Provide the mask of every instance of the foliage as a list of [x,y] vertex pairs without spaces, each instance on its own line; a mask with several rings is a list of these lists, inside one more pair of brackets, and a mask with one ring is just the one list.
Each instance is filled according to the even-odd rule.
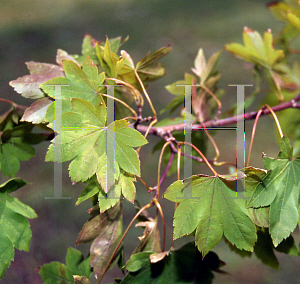
[[299,205],[298,194],[299,183],[300,181],[298,173],[300,172],[300,159],[292,159],[292,150],[288,139],[285,135],[282,140],[280,150],[281,150],[276,159],[263,156],[264,167],[268,170],[268,174],[264,177],[262,181],[256,188],[253,194],[253,199],[250,201],[249,206],[256,207],[261,207],[270,206],[270,225],[269,227],[274,246],[276,246],[289,236],[296,226],[299,218],[298,209]]
[[[212,250],[223,237],[234,253],[249,257],[253,252],[265,264],[277,270],[280,265],[273,251],[299,256],[299,251],[292,234],[300,220],[299,208],[300,162],[297,156],[300,152],[300,97],[299,62],[289,63],[290,55],[300,51],[293,49],[293,41],[300,32],[300,5],[295,1],[272,2],[268,7],[273,15],[287,24],[275,39],[269,28],[263,35],[246,27],[243,32],[243,43],[230,43],[225,46],[225,50],[251,64],[255,80],[255,90],[245,98],[246,114],[234,115],[240,105],[233,105],[229,111],[222,111],[222,100],[230,96],[217,87],[222,74],[217,70],[221,51],[214,53],[207,60],[201,47],[198,51],[192,73],[185,73],[183,78],[165,87],[175,97],[162,111],[171,113],[183,105],[187,95],[182,85],[191,85],[192,112],[186,105],[177,117],[160,120],[146,88],[149,83],[162,77],[166,70],[158,61],[172,50],[167,46],[147,55],[135,64],[129,53],[119,48],[129,39],[122,41],[120,37],[100,42],[88,35],[83,39],[81,55],[71,55],[61,49],[57,51],[56,64],[26,62],[30,74],[14,80],[9,83],[23,97],[36,100],[28,107],[22,106],[5,99],[0,100],[11,105],[11,109],[0,116],[0,167],[2,174],[11,178],[0,186],[0,277],[2,278],[14,257],[14,249],[29,251],[31,233],[28,219],[37,217],[33,209],[8,194],[24,186],[26,182],[15,177],[22,161],[30,160],[36,153],[32,146],[45,140],[52,140],[46,155],[46,161],[57,162],[69,162],[69,175],[72,183],[84,183],[85,187],[78,197],[76,206],[89,199],[91,203],[90,216],[80,232],[75,245],[91,242],[90,253],[86,258],[76,249],[68,248],[65,264],[54,262],[39,267],[39,273],[45,283],[93,283],[95,276],[99,284],[107,270],[117,264],[124,275],[123,279],[115,279],[115,283],[213,283],[214,273],[223,272],[219,268],[225,264]],[[242,168],[233,168],[237,161],[219,161],[220,153],[211,131],[216,127],[226,127],[240,121],[254,120],[247,164]],[[249,164],[256,126],[261,115],[272,115],[280,134],[280,151],[276,159],[263,155],[264,170]],[[149,186],[142,179],[139,155],[147,141],[149,135],[157,136],[161,140],[153,147],[153,151],[161,150],[158,166],[157,185]],[[160,199],[163,197],[175,203],[174,230],[170,248],[166,249],[166,225]],[[145,228],[134,251],[125,264],[122,242],[136,220],[135,226]],[[210,177],[201,173],[180,179],[181,169],[190,158],[196,163],[205,163],[213,173]],[[136,212],[127,228],[123,231],[123,198],[136,205]],[[136,181],[141,181],[139,190],[149,197],[149,202],[141,207],[136,199]],[[176,250],[174,240],[186,236],[195,236],[193,241]],[[174,181],[162,195],[161,187],[167,175],[174,176]],[[57,131],[56,107],[61,106],[61,130]],[[191,146],[184,138],[192,126],[193,137]],[[150,107],[153,116],[144,117],[145,100]],[[155,217],[150,215],[146,209],[154,206],[158,209]],[[61,85],[61,100],[57,96],[55,86]],[[222,175],[217,172],[218,167],[226,168],[227,174]],[[206,153],[208,148],[215,149],[215,157]],[[244,193],[237,192],[237,184],[244,186]],[[163,225],[163,231],[158,229],[159,215]],[[160,176],[162,161],[167,168]],[[36,127],[42,129],[37,134]]]
[[3,277],[7,268],[12,260],[14,260],[14,249],[29,251],[29,246],[32,234],[30,229],[30,225],[27,219],[37,218],[37,216],[33,209],[16,198],[9,195],[11,193],[27,184],[24,180],[18,179],[11,179],[0,185],[0,222],[1,226],[0,239],[1,239],[0,246],[0,277]]
[[[168,188],[164,195],[169,200],[180,203],[175,212],[174,217],[174,232],[173,236],[175,239],[191,233],[195,231],[195,242],[203,257],[219,242],[223,234],[227,240],[238,248],[249,251],[253,251],[254,244],[256,241],[256,230],[255,226],[250,219],[239,205],[234,199],[236,196],[235,190],[236,186],[236,180],[228,180],[228,176],[208,176],[198,175],[182,181],[177,181]],[[184,188],[192,186],[192,195],[193,199],[185,199],[183,194]],[[245,207],[245,203],[240,205]]]
[[[80,280],[88,279],[91,276],[92,272],[91,268],[89,264],[91,258],[84,259],[84,258],[80,251],[73,248],[68,248],[66,259],[66,265],[58,262],[53,262],[46,264],[39,268],[39,272],[45,284],[46,283],[74,283],[74,276],[80,276],[84,277]],[[86,283],[84,282],[78,282],[81,283]]]

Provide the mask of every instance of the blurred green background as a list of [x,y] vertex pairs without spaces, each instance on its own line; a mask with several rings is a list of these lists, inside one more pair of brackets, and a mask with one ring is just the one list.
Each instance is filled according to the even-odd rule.
[[[260,0],[198,0],[154,1],[120,0],[101,1],[91,0],[65,0],[61,1],[31,0],[0,0],[0,85],[1,97],[8,98],[18,103],[28,105],[33,102],[23,98],[9,86],[8,82],[28,73],[25,62],[31,61],[55,63],[56,50],[60,48],[71,54],[80,53],[82,40],[86,33],[91,34],[95,39],[105,40],[105,36],[112,37],[129,35],[129,40],[122,48],[129,52],[136,63],[149,51],[153,52],[165,45],[172,44],[173,52],[161,60],[167,71],[166,76],[158,81],[151,84],[148,89],[152,100],[158,111],[166,105],[172,97],[163,87],[182,78],[184,73],[190,71],[199,48],[203,47],[206,57],[223,48],[224,44],[234,41],[242,42],[243,27],[247,26],[262,33],[270,27],[275,35],[283,25],[273,19],[265,5],[270,1]],[[64,164],[63,191],[65,196],[71,196],[71,200],[45,200],[45,196],[53,196],[53,164],[43,162],[49,141],[37,146],[37,156],[28,162],[23,162],[18,176],[31,183],[15,195],[35,209],[39,218],[31,221],[33,236],[30,253],[16,251],[15,260],[11,265],[1,283],[42,283],[36,268],[44,263],[56,260],[64,262],[67,246],[74,246],[79,231],[89,216],[86,212],[90,205],[87,201],[76,208],[74,205],[84,186],[80,184],[72,186],[67,174],[67,163]],[[221,242],[214,250],[227,265],[223,268],[229,274],[216,274],[216,283],[299,283],[300,272],[298,268],[300,260],[296,257],[277,254],[281,265],[278,272],[264,265],[254,256],[244,259],[230,251],[225,243]],[[233,103],[236,97],[236,91],[228,84],[253,84],[251,71],[243,69],[243,63],[224,51],[220,61],[219,68],[223,76],[219,86],[231,94],[229,102]],[[275,135],[272,127],[265,127],[270,124],[271,118],[262,118],[258,126],[258,132],[265,134],[256,136],[252,161],[253,166],[261,166],[260,157],[263,150],[270,156],[277,155],[278,148],[274,140]],[[158,152],[149,158],[152,149],[151,142],[159,141],[151,136],[142,156],[142,177],[151,186],[156,185]],[[217,134],[216,139],[222,153],[221,160],[235,159],[235,132]],[[136,229],[124,240],[127,245],[126,259],[138,242],[137,236],[141,235],[142,229]],[[171,237],[173,206],[170,202],[163,201],[168,222],[168,240]],[[137,196],[144,205],[150,197],[145,188],[137,182]],[[127,226],[134,213],[132,206],[125,202],[125,217],[124,226]],[[115,277],[121,276],[117,269],[112,269],[102,283],[107,283]],[[249,141],[252,122],[247,122],[246,127],[246,136]],[[8,105],[0,102],[0,113],[8,109]],[[163,190],[174,180],[173,176],[164,183]],[[177,248],[187,240],[184,239],[175,243]],[[86,256],[88,245],[80,247]],[[7,178],[0,174],[0,182],[4,182]],[[205,167],[201,167],[202,173],[206,173]],[[220,143],[226,137],[226,143]]]

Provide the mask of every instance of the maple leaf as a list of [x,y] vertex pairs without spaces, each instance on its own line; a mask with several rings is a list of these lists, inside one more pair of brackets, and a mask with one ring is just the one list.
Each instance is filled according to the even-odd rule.
[[105,43],[104,46],[99,46],[96,42],[96,53],[101,66],[106,73],[109,77],[116,78],[120,71],[124,63],[124,60],[117,55],[117,54],[113,52],[111,48],[109,39],[107,38]]
[[276,64],[284,59],[284,50],[275,50],[273,43],[273,37],[270,29],[265,33],[263,39],[258,32],[245,27],[244,29],[243,36],[244,45],[236,43],[232,43],[225,46],[226,50],[242,58],[247,61],[251,62],[255,64],[258,64],[268,69],[272,68]]
[[29,246],[32,234],[27,218],[36,218],[37,216],[33,209],[20,201],[16,198],[9,195],[12,192],[27,184],[23,179],[11,179],[0,185],[0,224],[1,228],[0,233],[0,279],[3,277],[7,268],[14,259],[14,249],[29,251]]
[[[81,98],[91,102],[91,103],[96,104],[103,102],[102,96],[99,95],[104,87],[100,86],[103,84],[105,78],[105,74],[103,73],[98,74],[98,69],[88,55],[82,65],[81,69],[74,61],[70,60],[62,60],[63,67],[66,77],[58,77],[47,81],[40,85],[40,87],[50,98],[56,99],[54,85],[62,85],[61,92],[62,114],[72,110],[72,105],[70,101],[71,98]],[[54,102],[48,106],[46,117],[45,121],[52,122],[54,119]]]
[[[119,201],[114,207],[108,210],[103,213],[99,214],[99,209],[95,208],[96,215],[89,219],[84,225],[76,241],[76,245],[86,243],[92,241],[93,242],[90,248],[90,252],[91,258],[90,263],[93,268],[94,266],[94,272],[96,276],[100,276],[104,271],[105,268],[108,263],[113,252],[121,239],[122,235],[122,211],[121,202]],[[92,214],[93,210],[90,214]],[[111,266],[114,264],[113,262]]]
[[[206,61],[203,50],[204,49],[200,48],[194,62],[195,67],[191,69],[199,78],[199,84],[203,86],[215,93],[217,92],[217,84],[222,76],[215,69],[221,54],[221,51],[215,53]],[[199,119],[200,122],[203,122],[208,119],[208,115],[212,109],[211,97],[204,88],[199,88],[199,87],[193,86],[192,91],[192,100],[193,102],[192,107],[195,114]],[[179,106],[184,102],[185,95],[183,86],[179,87],[179,85],[193,85],[197,84],[197,79],[192,75],[188,73],[184,73],[184,80],[180,80],[164,87],[170,92],[178,97],[174,98],[163,111],[170,109],[170,112],[172,112]]]
[[15,80],[9,82],[9,85],[13,87],[16,92],[27,98],[36,99],[44,97],[44,93],[40,89],[40,85],[50,79],[57,77],[63,77],[65,76],[62,68],[59,66],[51,64],[35,62],[26,62],[27,67],[30,71],[30,75],[26,75]]
[[[253,252],[253,247],[256,240],[256,231],[255,226],[234,199],[236,195],[235,189],[237,184],[232,175],[222,176],[213,176],[198,175],[187,179],[174,182],[165,192],[164,197],[174,202],[180,202],[174,214],[174,239],[190,234],[196,230],[195,235],[195,242],[203,257],[219,242],[224,234],[227,240],[238,248]],[[192,186],[192,194],[193,198],[183,199],[184,188]]]
[[26,109],[20,121],[26,121],[31,122],[35,124],[38,124],[43,122],[48,108],[53,102],[49,97],[45,97],[34,102],[31,106]]
[[134,203],[136,190],[134,183],[137,180],[133,176],[121,170],[120,172],[115,172],[115,179],[116,181],[114,185],[109,189],[107,193],[105,191],[98,181],[96,175],[85,182],[88,184],[81,194],[76,203],[77,205],[86,200],[95,196],[98,200],[100,209],[100,213],[102,213],[115,205],[119,201],[121,196],[121,192],[126,199],[132,203]]
[[240,206],[241,208],[247,215],[252,221],[254,224],[260,227],[269,227],[269,207],[255,208],[248,208],[247,205],[249,199],[252,195],[256,187],[262,180],[266,175],[267,171],[262,169],[251,167],[247,167],[243,169],[243,171],[246,175],[245,180],[245,191],[244,193],[246,198],[237,199],[236,201]]
[[[72,160],[69,166],[69,174],[73,182],[85,181],[96,173],[98,181],[106,193],[112,184],[107,185],[107,171],[114,169],[106,163],[108,152],[108,144],[112,145],[115,152],[114,161],[114,165],[115,172],[119,172],[118,167],[133,175],[140,175],[140,162],[137,154],[133,147],[143,146],[148,141],[136,130],[128,127],[130,122],[123,120],[118,120],[113,122],[109,125],[105,127],[106,119],[106,108],[104,104],[100,104],[96,107],[91,103],[82,99],[72,99],[73,111],[62,114],[62,131],[61,136],[62,162]],[[54,161],[54,139],[46,155],[46,161]],[[52,123],[48,125],[54,130],[54,124]],[[119,178],[118,174],[115,179]]]
[[293,3],[293,1],[284,1],[288,3],[285,3],[277,1],[270,2],[267,6],[274,17],[278,19],[279,21],[288,23],[299,31],[300,31],[300,15],[299,2],[297,3]]
[[201,260],[202,256],[196,248],[194,242],[190,242],[181,247],[180,249],[161,253],[163,259],[153,263],[149,260],[152,259],[159,254],[154,254],[150,252],[142,252],[132,255],[126,264],[126,268],[129,272],[120,283],[123,284],[131,284],[150,283],[163,284],[168,283],[172,284],[195,283],[212,283],[213,271],[217,271],[222,272],[218,269],[225,264],[214,252],[209,252],[205,258]]
[[215,77],[213,73],[214,70],[217,64],[221,54],[221,51],[214,53],[209,59],[207,63],[206,61],[202,47],[200,48],[194,62],[195,68],[192,68],[192,70],[200,79],[200,84],[204,84],[210,76],[211,77]]
[[18,171],[20,167],[20,161],[26,161],[35,156],[35,149],[31,145],[40,143],[40,142],[44,141],[46,137],[35,133],[31,133],[34,126],[29,123],[25,123],[10,129],[5,129],[0,135],[0,169],[4,175],[11,177],[15,176]]
[[74,59],[73,56],[69,55],[66,51],[59,49],[57,51],[56,60],[57,64],[61,66],[63,66],[63,60],[70,60],[72,61],[79,66],[81,65],[77,62],[78,61]]
[[165,75],[165,68],[157,61],[171,51],[171,47],[169,46],[164,47],[155,52],[151,54],[149,53],[141,60],[135,66],[130,56],[126,51],[122,50],[120,58],[113,50],[112,41],[107,39],[104,46],[100,46],[96,44],[96,52],[101,65],[101,66],[109,77],[118,78],[130,84],[141,91],[142,91],[139,83],[136,77],[134,70],[138,73],[145,87],[147,86],[148,82],[150,82],[158,79]]
[[164,56],[171,52],[172,49],[170,45],[163,47],[151,54],[150,53],[150,52],[141,60],[136,64],[136,69],[141,78],[142,81],[144,81],[146,86],[148,82],[156,80],[165,75],[166,72],[164,67],[158,62],[157,61]]
[[264,167],[268,170],[268,174],[264,178],[257,186],[252,196],[253,199],[249,202],[249,206],[254,208],[269,206],[270,204],[270,215],[269,213],[270,225],[269,230],[275,247],[284,239],[286,239],[295,228],[299,219],[299,205],[300,165],[300,158],[292,159],[293,148],[290,145],[289,139],[283,135],[280,146],[280,151],[277,158],[270,158],[264,155],[263,158]]
[[[85,260],[81,252],[75,249],[70,247],[67,251],[66,260],[66,264],[55,261],[45,264],[39,268],[39,273],[43,280],[43,283],[48,284],[70,283],[74,283],[74,278],[75,279],[81,276],[84,280],[89,278],[91,276],[92,272],[89,262],[91,257],[89,256]],[[75,282],[76,283],[91,283],[89,282]],[[76,274],[78,277],[74,277]]]

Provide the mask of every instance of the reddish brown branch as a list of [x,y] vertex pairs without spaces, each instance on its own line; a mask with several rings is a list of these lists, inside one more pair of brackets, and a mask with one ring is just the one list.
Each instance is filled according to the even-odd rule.
[[[254,112],[249,112],[245,114],[222,119],[218,120],[212,120],[205,122],[201,124],[194,124],[191,129],[194,131],[205,128],[227,126],[232,124],[236,124],[237,121],[255,119],[256,115],[257,115],[257,111],[252,111]],[[172,125],[168,126],[157,127],[153,127],[150,129],[148,134],[150,134],[162,137],[166,136],[169,133],[176,131],[183,131],[186,126],[183,122],[183,124]],[[275,112],[291,108],[300,108],[300,103],[296,102],[300,100],[300,92],[294,99],[285,103],[282,103],[271,108]],[[138,125],[136,129],[142,133],[146,133],[148,126]],[[265,109],[260,115],[267,115],[271,112],[269,109]]]

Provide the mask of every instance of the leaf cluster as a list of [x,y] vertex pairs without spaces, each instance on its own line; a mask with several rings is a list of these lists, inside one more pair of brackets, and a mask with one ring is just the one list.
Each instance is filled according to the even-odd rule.
[[[212,250],[224,237],[231,250],[242,256],[251,256],[252,252],[265,264],[278,270],[279,264],[275,251],[298,257],[299,251],[292,234],[300,220],[300,177],[300,159],[296,158],[300,151],[299,109],[300,73],[299,63],[289,64],[289,55],[299,52],[292,48],[292,43],[300,31],[300,9],[296,0],[280,2],[272,2],[268,7],[273,15],[287,24],[276,38],[269,28],[263,35],[245,26],[243,33],[243,43],[228,43],[224,49],[249,64],[254,76],[255,90],[245,98],[245,108],[248,112],[241,118],[248,120],[255,119],[248,160],[249,164],[252,145],[259,116],[272,113],[280,133],[280,151],[276,159],[263,154],[264,170],[250,165],[240,169],[229,167],[237,161],[220,161],[219,149],[213,137],[216,131],[212,128],[225,126],[236,122],[240,106],[234,105],[230,110],[222,111],[222,100],[228,96],[218,85],[222,76],[218,69],[221,50],[205,57],[202,47],[198,51],[191,74],[186,72],[184,78],[166,86],[166,90],[173,94],[175,98],[163,109],[171,114],[186,102],[185,85],[191,85],[192,110],[189,114],[185,106],[178,116],[160,120],[147,90],[147,85],[165,75],[165,70],[159,60],[171,51],[171,46],[166,46],[153,53],[149,53],[135,64],[129,53],[119,49],[128,39],[121,41],[121,37],[99,41],[87,34],[84,38],[80,55],[72,55],[59,49],[56,56],[56,64],[26,62],[30,74],[9,82],[16,92],[27,98],[36,100],[27,108],[10,102],[13,108],[0,116],[0,170],[5,176],[13,177],[17,174],[21,161],[27,161],[35,155],[35,149],[31,146],[52,138],[45,160],[51,162],[69,162],[68,171],[72,183],[85,183],[83,191],[78,196],[77,205],[90,199],[89,217],[78,236],[75,245],[91,243],[89,254],[86,258],[76,249],[68,248],[65,264],[54,262],[40,266],[39,273],[45,283],[92,283],[92,273],[100,281],[108,270],[117,264],[124,275],[123,279],[115,279],[115,283],[212,283],[214,275],[224,264]],[[27,184],[23,180],[14,178],[0,185],[0,278],[14,258],[14,249],[28,251],[31,235],[28,219],[37,217],[34,210],[9,194]],[[147,135],[156,135],[160,140],[153,148],[153,152],[161,150],[158,166],[158,178],[152,174],[154,186],[148,186],[142,177],[140,155],[142,146],[148,144]],[[174,227],[170,249],[166,248],[166,226],[161,201],[162,196],[175,204]],[[180,180],[181,169],[185,167],[182,155],[198,164],[205,163],[212,171],[213,175],[195,174]],[[124,239],[134,223],[143,230],[129,259],[126,263],[123,249]],[[123,229],[123,198],[136,206],[136,211],[127,228]],[[185,121],[193,121],[192,150],[188,153],[185,138],[188,127]],[[186,236],[194,236],[194,241],[175,250],[174,240]],[[167,175],[173,177],[177,171],[177,178],[162,195],[161,187]],[[142,194],[150,197],[147,205],[141,206],[136,199],[137,189]],[[148,104],[153,114],[147,117],[142,114]],[[155,217],[146,210],[154,205],[157,209]],[[244,193],[237,192],[238,183],[244,188]],[[164,174],[160,175],[162,162],[166,167]],[[219,174],[218,167],[222,167],[226,174]],[[284,113],[277,118],[275,112],[280,110]],[[163,230],[157,225],[161,217]],[[57,86],[61,86],[61,94],[57,92]],[[281,124],[286,135],[282,135]],[[37,134],[38,129],[46,132]],[[251,112],[258,106],[259,111]]]

